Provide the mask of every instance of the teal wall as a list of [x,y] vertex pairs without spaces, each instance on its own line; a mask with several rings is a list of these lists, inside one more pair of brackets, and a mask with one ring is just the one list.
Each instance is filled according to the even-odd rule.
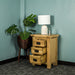
[[20,0],[0,0],[0,61],[7,59],[12,58],[17,56],[17,50],[14,44],[13,40],[10,35],[6,35],[5,33],[5,29],[12,25],[13,24],[19,24],[20,14]]
[[[75,0],[24,0],[24,8],[22,8],[21,7],[20,5],[22,5],[21,2],[21,0],[0,0],[0,61],[3,60],[11,58],[16,57],[18,52],[18,49],[16,49],[15,45],[12,38],[11,37],[11,36],[5,34],[4,30],[10,26],[10,25],[15,24],[19,24],[19,19],[23,18],[23,13],[26,17],[27,16],[32,13],[37,15],[44,14],[50,14],[51,16],[51,26],[52,30],[55,29],[56,29],[57,33],[60,34],[59,45],[59,49],[58,53],[59,60],[74,62],[75,62],[75,48],[74,43],[75,45],[75,39],[74,41],[75,35],[74,36],[75,30],[74,31],[75,26],[75,15],[74,17],[75,13]],[[41,29],[41,25],[40,27],[37,23],[36,26],[34,28],[37,32],[35,33],[40,33]],[[25,10],[23,12],[23,9]],[[15,40],[17,39],[13,40],[16,42]],[[21,10],[21,9],[22,9],[22,13]]]
[[[37,15],[44,14],[50,14],[51,16],[51,25],[52,29],[54,28],[56,29],[58,34],[60,35],[59,46],[59,55],[58,53],[59,60],[73,62],[75,62],[75,42],[74,38],[75,40],[75,34],[74,36],[75,32],[75,0],[26,0],[26,13],[25,17],[26,16],[32,13],[33,13]],[[40,33],[41,28],[42,27],[37,24],[35,28],[37,31],[37,33]]]

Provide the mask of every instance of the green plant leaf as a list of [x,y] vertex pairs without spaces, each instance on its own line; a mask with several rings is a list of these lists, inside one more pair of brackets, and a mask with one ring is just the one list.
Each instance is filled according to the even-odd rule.
[[6,29],[5,32],[11,35],[14,34],[18,33],[19,32],[19,28],[18,30],[17,25],[13,24],[13,25]]
[[24,25],[27,26],[32,26],[35,22],[36,24],[36,18],[35,20],[36,17],[37,16],[32,14],[30,15],[23,20]]
[[30,29],[29,30],[29,31],[34,32],[36,32],[36,30]]
[[24,40],[28,39],[30,35],[30,33],[28,32],[21,32],[20,35],[21,39]]

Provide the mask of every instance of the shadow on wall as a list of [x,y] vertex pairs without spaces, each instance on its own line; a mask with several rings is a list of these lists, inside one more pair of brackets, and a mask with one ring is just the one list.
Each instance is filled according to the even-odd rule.
[[19,55],[17,54],[19,49],[17,42],[17,35],[12,35],[11,38],[11,42],[14,46],[16,51],[16,55]]
[[[16,55],[18,55],[19,49],[19,47],[17,41],[18,34],[15,34],[11,36],[11,42],[13,46],[14,46],[16,51]],[[19,26],[18,26],[20,30],[20,32],[23,31],[21,26],[20,23],[20,19],[19,22]]]
[[54,22],[54,17],[55,16],[51,15],[51,24],[53,27],[55,23]]
[[59,55],[60,52],[61,47],[60,49],[61,46],[61,36],[59,34],[58,41],[58,61],[60,58],[60,53]]
[[54,22],[54,16],[52,14],[50,17],[50,22],[51,22],[49,26],[48,24],[48,28],[50,31],[52,35],[52,26],[53,28],[55,23]]

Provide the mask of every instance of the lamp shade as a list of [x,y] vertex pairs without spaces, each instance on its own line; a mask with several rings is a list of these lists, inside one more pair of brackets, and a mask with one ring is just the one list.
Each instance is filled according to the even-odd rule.
[[46,25],[50,24],[50,15],[38,15],[38,24],[41,25],[45,25],[46,23]]

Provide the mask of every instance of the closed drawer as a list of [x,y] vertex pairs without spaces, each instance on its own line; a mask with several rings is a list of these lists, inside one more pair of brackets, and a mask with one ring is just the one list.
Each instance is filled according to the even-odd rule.
[[31,49],[31,53],[34,54],[42,55],[46,53],[47,53],[47,52],[46,48],[44,48],[32,47]]
[[38,56],[34,55],[30,55],[30,63],[40,65],[46,63],[46,55]]
[[37,40],[33,39],[33,46],[35,46],[39,47],[37,46],[41,47],[45,47],[46,45],[46,40]]

